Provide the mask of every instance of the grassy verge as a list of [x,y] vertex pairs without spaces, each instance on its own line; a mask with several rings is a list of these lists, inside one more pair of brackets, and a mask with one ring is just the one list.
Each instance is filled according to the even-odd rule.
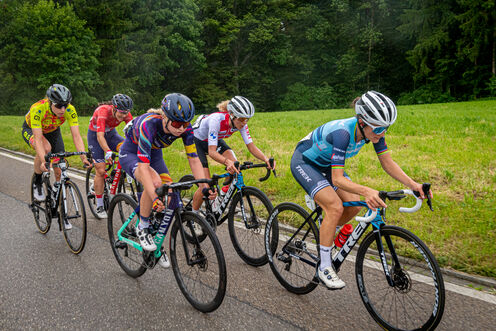
[[[491,277],[496,277],[496,115],[496,100],[455,103],[409,106],[399,107],[398,121],[387,133],[387,141],[394,160],[413,178],[420,182],[431,182],[433,186],[435,212],[430,212],[427,207],[414,214],[400,214],[397,210],[401,203],[409,203],[413,201],[389,202],[389,223],[403,226],[418,235],[431,249],[442,266]],[[353,109],[259,113],[249,122],[250,132],[256,144],[267,154],[276,158],[279,177],[270,179],[262,184],[255,180],[263,174],[263,170],[253,170],[245,173],[246,184],[257,186],[267,193],[275,205],[284,201],[291,201],[304,205],[304,192],[293,178],[289,169],[290,158],[297,142],[315,128],[330,120],[354,116]],[[353,181],[381,190],[393,190],[402,188],[401,184],[392,179],[382,170],[371,146],[365,146],[357,156],[347,161],[346,170]],[[33,154],[21,137],[22,116],[3,116],[0,126],[0,146]],[[181,142],[177,142],[164,151],[164,158],[175,180],[190,172]],[[227,141],[241,161],[254,159],[245,148],[240,135],[236,134]],[[74,150],[68,126],[64,125],[62,130],[67,150]],[[89,118],[84,116],[80,121],[80,128],[85,141]],[[221,166],[212,166],[212,172],[221,173]]]

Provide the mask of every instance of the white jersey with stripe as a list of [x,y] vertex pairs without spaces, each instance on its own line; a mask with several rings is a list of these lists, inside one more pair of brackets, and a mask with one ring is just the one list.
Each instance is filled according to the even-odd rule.
[[230,118],[229,113],[221,112],[217,112],[206,116],[204,116],[198,120],[193,127],[194,129],[194,136],[198,139],[204,141],[208,141],[208,145],[218,146],[218,140],[227,138],[237,131],[239,131],[245,144],[247,145],[253,142],[249,132],[247,123],[240,131],[236,128],[231,128],[229,124]]

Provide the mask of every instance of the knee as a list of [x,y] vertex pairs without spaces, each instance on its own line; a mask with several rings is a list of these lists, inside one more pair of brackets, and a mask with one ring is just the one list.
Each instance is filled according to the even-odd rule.
[[326,214],[334,218],[339,218],[343,214],[344,208],[342,204],[340,203],[333,203],[331,204],[325,208],[323,208]]
[[95,165],[95,171],[97,176],[102,177],[106,176],[105,175],[105,167],[96,167]]

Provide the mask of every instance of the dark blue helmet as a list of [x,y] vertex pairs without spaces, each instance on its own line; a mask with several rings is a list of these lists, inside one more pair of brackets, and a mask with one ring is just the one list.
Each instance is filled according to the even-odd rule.
[[55,104],[68,104],[72,101],[72,97],[71,93],[68,88],[62,85],[58,84],[52,84],[48,89],[46,93],[47,96],[50,101]]
[[168,118],[174,121],[185,122],[190,122],[193,118],[195,114],[195,111],[193,103],[188,97],[182,94],[178,93],[172,93],[166,95],[162,101],[162,109]]
[[124,94],[117,94],[113,96],[112,101],[113,106],[117,108],[118,110],[123,111],[130,111],[133,107],[133,100],[128,96]]

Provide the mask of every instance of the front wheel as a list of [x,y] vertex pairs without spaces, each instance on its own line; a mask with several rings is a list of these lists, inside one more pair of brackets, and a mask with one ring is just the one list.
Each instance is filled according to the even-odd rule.
[[139,240],[135,229],[139,216],[135,211],[137,207],[137,202],[130,196],[126,194],[118,194],[111,200],[108,212],[108,232],[110,244],[115,257],[120,267],[130,276],[134,278],[139,277],[145,273],[146,269],[143,265],[143,260],[142,253],[130,243],[123,240],[119,240],[118,233],[126,222],[129,221],[125,228],[122,229],[121,236],[128,240],[139,244]]
[[309,219],[309,214],[300,206],[296,204],[287,202],[276,206],[269,218],[265,234],[265,245],[270,267],[279,282],[283,286],[289,291],[296,294],[306,294],[314,290],[319,283],[317,275],[317,267],[320,260],[319,239],[319,233],[313,220]]
[[62,223],[63,232],[66,242],[73,253],[77,254],[81,253],[85,245],[87,233],[87,222],[83,199],[78,187],[71,181],[66,181],[61,188],[62,190],[60,197],[60,215]]
[[[376,232],[371,232],[364,238],[357,253],[355,271],[360,295],[366,308],[377,323],[384,328],[390,330],[430,330],[435,328],[441,320],[444,311],[445,297],[444,283],[440,269],[433,255],[424,243],[416,236],[405,229],[394,226],[384,226],[380,231],[380,237]],[[392,278],[393,285],[389,284],[385,276],[383,263],[380,258],[378,244],[382,243],[388,270]]]
[[265,194],[255,187],[243,187],[233,198],[229,209],[228,220],[229,234],[234,247],[236,251],[243,261],[252,266],[264,266],[268,261],[264,243],[264,234],[266,225],[273,208],[272,204]]
[[[182,227],[179,223],[179,218],[175,220],[170,233],[170,247],[171,263],[176,280],[181,291],[192,306],[202,312],[211,312],[217,309],[221,304],[225,296],[227,279],[226,265],[222,249],[217,237],[212,229],[202,217],[192,212],[186,211],[180,215]],[[196,236],[195,231],[199,226],[205,237],[201,241]]]
[[[51,201],[53,201],[47,196],[44,201],[38,201],[34,199],[34,193],[33,186],[35,178],[35,175],[33,174],[31,182],[31,208],[34,217],[35,223],[40,233],[45,234],[49,231],[51,224]],[[44,180],[43,185],[46,195],[48,196],[48,185]]]

